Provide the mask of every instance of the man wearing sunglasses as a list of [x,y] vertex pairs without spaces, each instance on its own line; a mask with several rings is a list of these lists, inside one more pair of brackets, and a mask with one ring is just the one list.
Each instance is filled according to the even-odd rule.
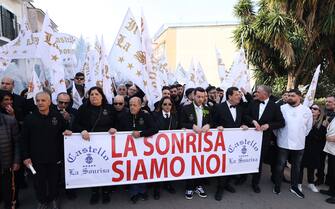
[[113,101],[113,107],[115,111],[116,116],[118,119],[120,115],[125,112],[129,112],[129,108],[125,107],[125,100],[123,96],[122,95],[119,95],[115,96],[115,97]]
[[80,72],[76,73],[76,74],[74,78],[75,87],[79,94],[81,98],[83,98],[85,93],[85,75],[83,73]]

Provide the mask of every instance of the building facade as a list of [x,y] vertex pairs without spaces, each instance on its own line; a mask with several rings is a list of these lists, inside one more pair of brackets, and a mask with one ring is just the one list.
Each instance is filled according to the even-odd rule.
[[223,61],[227,68],[231,67],[235,53],[237,50],[233,40],[233,32],[239,23],[220,23],[216,22],[214,23],[208,23],[176,24],[169,24],[163,25],[159,31],[156,34],[154,38],[155,48],[155,53],[162,55],[163,54],[167,57],[168,63],[168,68],[173,72],[179,63],[183,66],[185,70],[188,70],[192,59],[201,63],[209,83],[215,85],[219,85],[219,81],[218,68],[216,54],[216,49],[218,49],[221,53]]
[[[30,28],[32,32],[36,32],[40,31],[42,27],[45,14],[41,9],[34,7],[30,0],[0,0],[0,46],[1,46],[16,38],[18,34],[20,29],[20,25],[22,21],[22,15],[25,10],[26,12],[28,21]],[[57,25],[52,21],[53,28],[57,31]]]

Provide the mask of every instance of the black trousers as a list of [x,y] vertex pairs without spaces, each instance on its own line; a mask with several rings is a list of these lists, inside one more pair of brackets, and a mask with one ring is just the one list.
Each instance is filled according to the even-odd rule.
[[217,177],[217,189],[224,189],[224,187],[226,187],[230,182],[233,176],[219,176],[221,177]]
[[47,203],[56,199],[57,199],[58,193],[59,171],[59,167],[60,165],[56,163],[48,163],[44,164],[34,163],[33,166],[36,171],[36,173],[33,178],[34,182],[34,187],[37,199],[40,203]]
[[204,184],[204,179],[200,178],[196,179],[192,179],[186,180],[186,190],[196,190],[194,189],[198,186],[203,186]]
[[15,176],[14,172],[9,169],[1,169],[0,167],[0,182],[1,192],[2,198],[4,202],[4,208],[6,209],[10,209],[14,206],[15,207],[16,200],[15,191],[16,187],[15,182]]
[[[313,184],[314,182],[314,177],[315,169],[313,168],[307,168],[307,179],[309,184]],[[303,180],[304,168],[302,165],[300,168],[299,183],[300,184],[302,184]]]
[[[262,149],[260,157],[259,172],[255,173],[252,174],[252,185],[259,185],[261,179],[262,169],[263,165],[264,157],[269,158],[274,158],[270,160],[267,160],[271,167],[271,172],[273,176],[275,170],[278,147],[274,145],[266,145],[268,146],[263,146]],[[269,155],[273,155],[274,156],[269,156]]]
[[327,153],[323,152],[322,152],[320,156],[320,159],[321,163],[320,168],[317,169],[317,171],[316,175],[318,179],[323,179],[324,181],[325,175],[325,171],[324,173],[325,168]]
[[299,182],[300,171],[301,163],[304,151],[305,150],[292,150],[280,148],[278,148],[278,152],[276,168],[274,175],[275,183],[276,186],[280,186],[282,181],[284,168],[285,168],[286,162],[288,159],[290,155],[291,158],[291,186],[293,187],[297,187]]
[[335,155],[328,154],[328,168],[329,184],[329,190],[334,193],[335,193]]

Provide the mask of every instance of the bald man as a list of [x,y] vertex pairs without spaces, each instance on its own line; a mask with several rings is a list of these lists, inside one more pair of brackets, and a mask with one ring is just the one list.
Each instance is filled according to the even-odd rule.
[[57,187],[59,174],[59,166],[63,156],[63,135],[70,135],[71,131],[66,130],[66,122],[60,113],[54,110],[50,109],[51,102],[51,98],[49,94],[45,92],[41,92],[36,95],[37,110],[30,114],[26,117],[23,124],[21,137],[22,149],[22,158],[26,166],[32,165],[35,169],[37,173],[34,176],[34,187],[38,203],[37,208],[46,208],[51,201],[52,208],[56,209],[59,208],[57,201],[58,191]]
[[24,119],[24,118],[28,111],[26,107],[27,107],[27,103],[25,99],[19,95],[15,94],[13,91],[15,86],[14,85],[14,80],[11,78],[6,76],[1,79],[1,90],[4,90],[9,92],[12,93],[13,97],[13,106],[15,117],[21,126]]
[[[142,103],[140,97],[132,97],[129,101],[129,111],[124,113],[120,114],[119,121],[117,127],[117,131],[132,131],[132,136],[135,138],[144,137],[148,137],[153,135],[157,133],[158,131],[151,115],[141,110]],[[148,198],[146,184],[131,184],[129,190],[131,198],[130,198],[133,203],[135,203],[140,199],[146,200]]]

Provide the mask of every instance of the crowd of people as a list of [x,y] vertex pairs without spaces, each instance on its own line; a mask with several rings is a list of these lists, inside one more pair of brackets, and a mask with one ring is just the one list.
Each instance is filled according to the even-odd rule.
[[[258,86],[255,91],[250,93],[232,86],[224,91],[211,85],[204,89],[200,87],[185,89],[184,85],[178,84],[162,87],[162,99],[155,104],[155,110],[151,112],[144,94],[136,85],[130,83],[118,85],[115,90],[115,97],[110,105],[101,87],[95,86],[85,92],[85,74],[77,73],[74,78],[75,85],[69,87],[67,91],[57,95],[57,104],[52,104],[50,92],[44,91],[37,94],[35,100],[26,98],[27,91],[23,91],[21,96],[13,93],[14,81],[9,77],[2,77],[0,95],[0,184],[1,188],[0,197],[5,209],[18,208],[21,203],[19,199],[20,189],[27,186],[25,175],[27,168],[32,165],[37,172],[33,177],[33,185],[39,209],[60,208],[58,200],[60,190],[64,188],[63,136],[80,133],[84,140],[89,140],[91,132],[108,132],[112,134],[121,131],[131,131],[134,138],[151,136],[162,130],[190,129],[197,133],[217,129],[222,132],[225,128],[240,128],[244,130],[251,128],[263,132],[262,147],[258,173],[216,177],[216,191],[213,195],[216,201],[221,201],[225,191],[236,193],[234,186],[246,183],[249,174],[251,177],[251,190],[256,193],[261,193],[260,181],[263,163],[270,165],[273,185],[273,193],[277,195],[281,194],[281,182],[285,181],[290,183],[290,191],[299,198],[305,198],[302,185],[305,167],[307,171],[308,188],[312,191],[328,195],[326,202],[335,204],[335,119],[335,96],[327,96],[325,107],[314,104],[309,108],[301,104],[302,96],[300,91],[296,89],[284,92],[281,99],[274,98],[270,87],[263,85]],[[162,189],[175,194],[174,182],[160,182],[151,184],[133,184],[125,186],[132,203],[148,199],[148,187],[152,188],[154,200],[160,199]],[[208,195],[205,187],[207,178],[185,180],[185,198],[191,200],[195,194],[205,199]],[[107,203],[111,201],[111,187],[92,187],[89,204]],[[80,95],[83,103],[78,109],[73,109],[72,91],[74,87]],[[67,198],[71,200],[77,198],[76,189],[69,189],[64,191]],[[289,181],[283,174],[284,168],[290,163],[291,173]],[[318,186],[324,184],[329,185],[329,190],[319,190]]]

